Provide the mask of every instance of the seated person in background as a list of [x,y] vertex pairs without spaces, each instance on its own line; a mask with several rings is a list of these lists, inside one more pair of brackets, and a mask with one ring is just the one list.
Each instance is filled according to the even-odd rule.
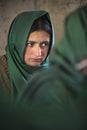
[[8,35],[8,39],[6,49],[6,54],[2,56],[0,56],[0,81],[3,86],[3,89],[7,95],[17,96],[22,90],[24,86],[26,86],[27,83],[34,72],[38,71],[47,67],[48,67],[49,63],[48,58],[50,51],[53,45],[54,39],[54,37],[52,25],[49,14],[47,11],[41,10],[35,10],[31,11],[26,11],[19,14],[15,17],[10,27]]
[[61,41],[61,42],[56,45],[51,56],[51,64],[50,68],[34,75],[31,79],[21,95],[19,96],[18,103],[25,107],[23,104],[23,100],[30,114],[31,119],[29,123],[32,125],[32,129],[35,130],[86,130],[87,128],[87,6],[84,6],[76,10],[67,16],[65,20],[65,25],[64,36]]

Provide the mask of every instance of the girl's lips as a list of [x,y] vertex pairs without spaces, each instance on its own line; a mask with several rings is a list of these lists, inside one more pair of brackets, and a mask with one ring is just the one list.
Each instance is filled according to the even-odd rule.
[[42,58],[32,58],[31,57],[32,61],[37,62],[41,62],[42,60]]

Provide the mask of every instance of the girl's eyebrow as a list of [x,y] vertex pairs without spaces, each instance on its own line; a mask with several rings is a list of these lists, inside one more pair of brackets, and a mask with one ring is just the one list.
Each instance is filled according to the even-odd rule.
[[47,41],[43,41],[40,43],[44,43],[49,44],[51,43]]
[[27,41],[27,43],[36,43],[36,41]]
[[[27,43],[38,43],[35,41],[27,41]],[[43,41],[39,43],[46,43],[50,44],[51,43],[47,41]]]

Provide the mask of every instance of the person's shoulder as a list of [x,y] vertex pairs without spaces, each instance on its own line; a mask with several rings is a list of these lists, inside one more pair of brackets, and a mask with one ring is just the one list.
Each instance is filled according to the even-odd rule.
[[8,69],[8,66],[7,62],[6,55],[2,55],[1,57],[0,55],[0,70],[4,71],[2,72],[6,71],[7,73]]
[[10,80],[9,76],[8,67],[7,60],[5,55],[1,55],[3,56],[0,56],[0,83],[3,85],[0,85],[1,86],[3,86],[6,91],[8,91],[10,87]]
[[0,63],[6,63],[7,62],[6,55],[0,55]]

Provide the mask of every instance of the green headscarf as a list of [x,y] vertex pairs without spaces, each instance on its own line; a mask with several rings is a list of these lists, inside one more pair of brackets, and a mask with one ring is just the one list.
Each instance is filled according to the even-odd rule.
[[[27,80],[29,80],[29,79],[32,75],[32,73],[39,69],[41,69],[47,66],[48,66],[48,59],[46,58],[44,62],[38,67],[32,67],[25,64],[23,60],[23,56],[26,42],[29,34],[30,29],[32,25],[35,20],[42,16],[46,16],[46,17],[50,22],[51,23],[50,17],[48,12],[47,12],[43,10],[38,10],[40,11],[36,10],[37,11],[32,10],[34,11],[26,11],[22,13],[17,16],[16,17],[13,21],[9,30],[8,39],[8,41],[6,49],[6,55],[8,64],[8,68],[10,76],[11,88],[11,92],[18,93],[19,93],[23,86],[25,86],[27,84]],[[51,48],[52,46],[54,41],[53,36],[53,31],[52,33]],[[48,54],[49,56],[49,51]],[[51,25],[52,27],[52,24]]]

